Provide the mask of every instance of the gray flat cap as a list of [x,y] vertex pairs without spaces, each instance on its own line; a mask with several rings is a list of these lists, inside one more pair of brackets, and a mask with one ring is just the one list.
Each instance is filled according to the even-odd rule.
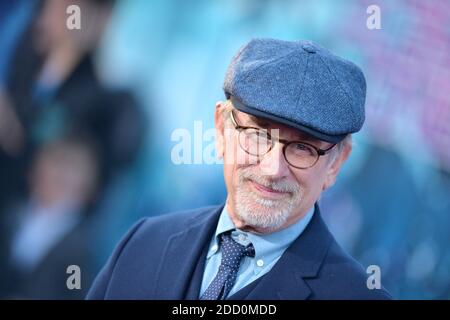
[[240,111],[287,125],[300,130],[318,139],[333,143],[341,141],[347,134],[359,131],[364,123],[365,114],[364,109],[366,90],[366,83],[362,71],[354,64],[309,41],[284,41],[272,39],[253,39],[241,48],[233,58],[228,68],[224,83],[225,95],[233,101],[235,107]]

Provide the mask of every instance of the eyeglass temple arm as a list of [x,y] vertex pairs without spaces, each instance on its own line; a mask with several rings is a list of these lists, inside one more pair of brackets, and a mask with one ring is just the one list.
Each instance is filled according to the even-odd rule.
[[326,154],[327,153],[337,145],[338,144],[334,144],[329,147],[330,148],[324,149],[317,149],[318,154],[321,156]]

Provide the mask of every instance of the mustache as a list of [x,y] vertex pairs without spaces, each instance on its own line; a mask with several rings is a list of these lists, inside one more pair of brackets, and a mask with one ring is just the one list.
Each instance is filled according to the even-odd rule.
[[243,169],[239,174],[240,182],[247,180],[251,180],[265,187],[275,190],[279,192],[286,192],[291,193],[295,195],[300,193],[300,186],[296,183],[284,180],[280,180],[276,181],[257,174],[249,170]]

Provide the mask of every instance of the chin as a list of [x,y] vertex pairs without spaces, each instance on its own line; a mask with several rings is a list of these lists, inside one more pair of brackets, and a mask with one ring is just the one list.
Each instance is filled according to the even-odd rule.
[[287,200],[272,200],[261,198],[252,194],[242,195],[238,194],[236,198],[235,211],[239,219],[244,222],[245,225],[253,228],[274,230],[280,228],[284,225],[291,214],[291,209],[289,205],[286,205]]

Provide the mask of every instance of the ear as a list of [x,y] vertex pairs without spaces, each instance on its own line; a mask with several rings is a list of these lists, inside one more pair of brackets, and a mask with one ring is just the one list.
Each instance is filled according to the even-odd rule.
[[322,188],[323,191],[330,187],[334,185],[335,182],[341,167],[348,158],[351,152],[352,148],[351,144],[345,144],[340,152],[331,164],[329,164],[326,174],[326,178],[324,184]]
[[225,146],[224,141],[224,120],[222,115],[223,113],[224,104],[220,101],[216,103],[215,108],[215,118],[216,140],[216,144],[217,156],[220,160],[222,157],[223,159]]

